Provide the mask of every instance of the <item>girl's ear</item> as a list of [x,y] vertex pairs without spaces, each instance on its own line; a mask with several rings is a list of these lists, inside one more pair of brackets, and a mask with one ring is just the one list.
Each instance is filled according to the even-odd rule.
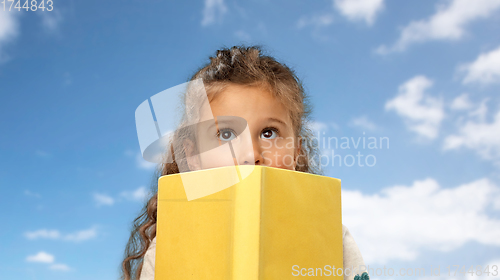
[[196,152],[197,150],[193,141],[189,139],[185,139],[183,143],[184,151],[186,156],[186,160],[190,171],[194,171],[199,170],[201,169],[201,165],[199,156]]

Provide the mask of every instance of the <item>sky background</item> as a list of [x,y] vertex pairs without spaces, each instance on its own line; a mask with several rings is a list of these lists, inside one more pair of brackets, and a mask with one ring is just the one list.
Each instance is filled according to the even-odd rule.
[[[471,279],[469,274],[448,277],[447,266],[500,265],[500,0],[471,0],[407,1],[385,0],[275,1],[255,0],[240,2],[225,0],[185,1],[54,1],[52,11],[20,11],[0,3],[0,192],[0,279],[118,279],[124,247],[130,234],[131,224],[149,195],[154,166],[141,158],[134,117],[137,106],[156,93],[184,82],[220,48],[241,44],[259,44],[271,55],[294,69],[302,81],[314,107],[314,127],[321,137],[337,137],[340,146],[323,147],[324,175],[342,179],[343,223],[348,226],[369,267],[426,268],[426,276],[406,279],[428,279],[431,267],[440,266],[441,275],[431,279]],[[389,144],[377,149],[341,145],[343,137],[356,141],[387,137]],[[332,152],[343,159],[332,164]],[[378,277],[372,274],[372,279],[394,279],[400,277]]]

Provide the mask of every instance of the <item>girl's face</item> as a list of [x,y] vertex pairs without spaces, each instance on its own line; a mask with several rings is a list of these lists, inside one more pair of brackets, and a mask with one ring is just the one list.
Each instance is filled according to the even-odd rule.
[[[212,114],[215,120],[197,127],[197,150],[200,151],[199,157],[191,157],[188,161],[191,170],[195,170],[237,165],[252,164],[286,169],[295,170],[297,156],[300,149],[299,142],[295,135],[288,112],[281,102],[274,97],[269,91],[262,87],[252,86],[228,85],[225,90],[217,94],[210,103],[211,111],[205,110],[201,112],[202,119],[210,119]],[[191,155],[194,150],[192,145],[185,145],[187,154]]]

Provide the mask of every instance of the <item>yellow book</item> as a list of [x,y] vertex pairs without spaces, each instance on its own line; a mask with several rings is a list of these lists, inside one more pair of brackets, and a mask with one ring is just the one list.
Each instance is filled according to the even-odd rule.
[[[295,279],[302,276],[317,276],[313,279],[343,279],[335,273],[343,268],[343,255],[341,209],[341,184],[339,179],[276,168],[256,166],[233,166],[169,175],[160,177],[158,184],[158,198],[155,280],[185,280],[189,279],[202,280],[268,280]],[[202,186],[218,180],[234,180],[235,168],[238,175],[246,174],[243,180],[227,188],[203,197],[188,201],[183,182],[197,183]]]

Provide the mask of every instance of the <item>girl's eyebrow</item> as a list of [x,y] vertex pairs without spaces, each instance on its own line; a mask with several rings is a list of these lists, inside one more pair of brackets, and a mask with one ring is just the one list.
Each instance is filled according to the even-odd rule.
[[222,125],[225,126],[229,126],[234,125],[239,123],[234,120],[221,120],[215,118],[206,122],[210,124],[207,128],[207,131],[209,131],[214,128],[213,127]]
[[[206,126],[206,130],[209,131],[213,130],[214,127],[227,126],[231,126],[232,129],[234,129],[240,133],[244,130],[247,124],[246,120],[240,117],[232,116],[215,116],[215,118],[213,119],[202,122],[201,126]],[[200,123],[197,124],[200,125]]]
[[279,119],[275,118],[270,117],[272,118],[268,118],[267,120],[271,122],[277,122],[285,126],[288,125],[283,121]]

